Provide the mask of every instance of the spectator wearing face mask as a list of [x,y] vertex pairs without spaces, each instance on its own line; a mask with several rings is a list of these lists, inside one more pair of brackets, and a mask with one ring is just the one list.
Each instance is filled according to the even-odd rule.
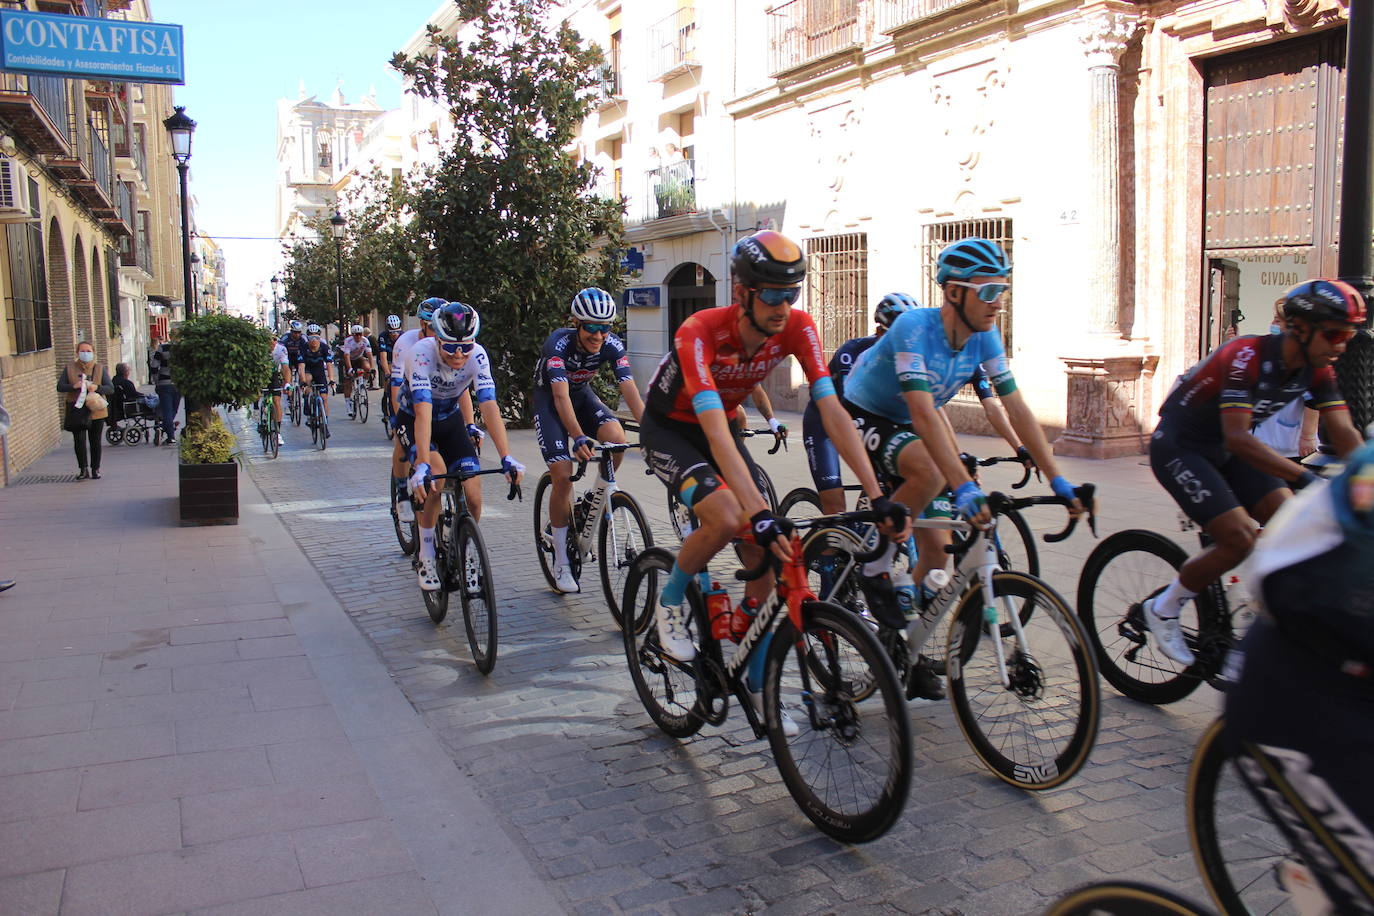
[[73,433],[74,448],[79,470],[78,479],[100,479],[101,442],[107,407],[95,408],[85,404],[86,398],[94,392],[107,399],[113,394],[113,386],[107,369],[95,361],[94,349],[91,343],[83,342],[78,345],[77,358],[60,372],[57,379],[57,390],[65,394],[68,407],[63,426]]
[[[176,416],[182,396],[172,380],[170,353],[172,348],[172,342],[168,341],[161,344],[152,354],[152,366],[154,373],[155,392],[159,399],[158,404],[164,443],[170,444],[175,442]],[[179,334],[175,329],[172,333],[173,340]]]

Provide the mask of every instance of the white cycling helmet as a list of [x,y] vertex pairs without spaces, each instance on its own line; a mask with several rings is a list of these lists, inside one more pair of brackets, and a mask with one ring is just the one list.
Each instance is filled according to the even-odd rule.
[[398,315],[392,314],[387,317],[386,321],[388,328],[395,330],[400,328],[402,324],[401,318]]
[[355,324],[350,327],[350,333],[355,335],[364,333],[364,327],[360,325]]
[[321,336],[322,330],[320,326],[313,323],[307,326],[306,331],[307,336]]
[[298,332],[303,330],[302,322],[298,320],[291,320],[288,327],[289,331]]
[[610,322],[615,318],[616,312],[615,301],[608,292],[598,288],[587,288],[580,291],[573,299],[571,305],[571,316],[578,321],[597,322]]

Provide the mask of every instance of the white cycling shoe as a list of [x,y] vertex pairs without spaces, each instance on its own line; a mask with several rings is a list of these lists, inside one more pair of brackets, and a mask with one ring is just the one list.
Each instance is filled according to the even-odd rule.
[[[779,717],[783,733],[787,738],[797,737],[801,729],[784,708],[779,707]],[[762,721],[766,719],[763,709],[762,691],[750,691],[750,700],[755,712]]]
[[555,565],[554,570],[555,588],[561,593],[567,594],[580,592],[580,586],[570,567],[566,565]]
[[681,662],[690,662],[695,658],[697,651],[688,631],[682,605],[668,607],[661,604],[656,604],[655,611],[659,645],[664,653]]
[[440,588],[441,582],[437,570],[435,558],[423,558],[418,561],[418,577],[419,587],[425,591],[435,591]]
[[1148,629],[1153,636],[1161,652],[1172,661],[1182,665],[1192,665],[1196,660],[1195,655],[1188,646],[1181,629],[1178,617],[1164,617],[1157,614],[1154,609],[1155,598],[1149,598],[1142,605],[1143,615]]
[[398,517],[401,522],[407,524],[414,523],[416,518],[413,506],[409,498],[403,498],[398,500],[396,504]]

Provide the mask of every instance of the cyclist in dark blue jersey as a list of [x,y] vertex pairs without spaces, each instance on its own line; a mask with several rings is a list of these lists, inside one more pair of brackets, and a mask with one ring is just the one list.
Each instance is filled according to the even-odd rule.
[[[325,417],[329,417],[329,380],[328,367],[335,362],[331,348],[323,342],[321,327],[312,323],[306,330],[306,343],[291,360],[292,367],[296,369],[297,378],[303,389],[308,416],[313,400],[310,396],[313,392],[311,385],[321,385],[325,386],[321,394]],[[329,435],[326,427],[325,434]]]
[[1312,407],[1320,411],[1328,439],[1343,456],[1358,447],[1363,439],[1354,428],[1331,367],[1366,316],[1364,300],[1354,288],[1340,281],[1320,279],[1301,283],[1286,294],[1282,311],[1287,325],[1282,334],[1237,337],[1216,349],[1184,375],[1159,411],[1160,419],[1151,441],[1150,463],[1155,476],[1187,515],[1205,531],[1213,543],[1187,561],[1166,590],[1143,603],[1144,618],[1162,653],[1179,665],[1190,665],[1196,660],[1179,623],[1179,616],[1196,594],[1248,557],[1256,538],[1254,520],[1264,525],[1292,492],[1314,479],[1312,473],[1293,464],[1253,435],[1254,426],[1310,391]]
[[[603,366],[611,366],[621,394],[637,422],[642,417],[643,403],[632,376],[626,347],[611,331],[616,314],[615,300],[605,291],[589,287],[578,292],[569,306],[574,327],[556,329],[547,339],[536,369],[533,401],[536,437],[552,479],[549,513],[554,556],[554,575],[559,592],[572,593],[581,590],[568,562],[566,533],[572,514],[572,459],[591,460],[596,442],[625,443],[624,428],[593,390],[591,381]],[[613,456],[618,467],[623,454]]]

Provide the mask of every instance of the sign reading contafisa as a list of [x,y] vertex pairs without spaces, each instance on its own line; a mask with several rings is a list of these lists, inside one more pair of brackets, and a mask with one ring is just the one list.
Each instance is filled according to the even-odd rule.
[[178,25],[49,14],[10,9],[0,10],[0,70],[48,73],[71,77],[86,77],[134,82],[185,83],[184,49],[182,27]]

